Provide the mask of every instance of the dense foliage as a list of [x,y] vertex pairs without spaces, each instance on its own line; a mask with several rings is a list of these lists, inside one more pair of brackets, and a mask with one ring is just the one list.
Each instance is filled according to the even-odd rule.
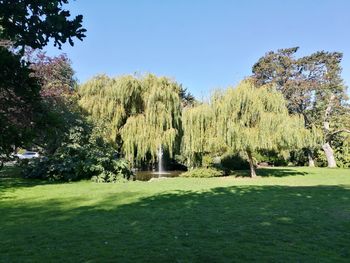
[[281,49],[276,52],[269,52],[262,57],[253,67],[253,77],[257,85],[263,85],[267,83],[271,83],[275,85],[278,91],[280,91],[286,99],[288,108],[290,113],[297,113],[303,115],[305,122],[305,127],[310,129],[317,127],[322,134],[323,140],[314,148],[312,147],[307,149],[310,167],[314,165],[315,152],[322,147],[326,155],[328,167],[336,167],[336,160],[333,147],[337,145],[336,138],[338,133],[346,132],[350,133],[350,125],[349,121],[350,109],[347,103],[346,88],[341,77],[341,66],[342,54],[338,52],[328,52],[322,51],[300,58],[295,58],[295,54],[299,48],[295,48]]
[[32,76],[36,77],[39,81],[41,85],[41,96],[47,99],[51,99],[50,103],[54,102],[52,99],[59,100],[72,94],[76,88],[77,82],[74,75],[75,73],[72,67],[72,63],[66,54],[61,54],[53,57],[49,56],[44,52],[40,50],[34,50],[27,47],[25,54],[25,59],[30,63],[30,67],[33,71]]
[[[28,163],[25,170],[26,177],[67,181],[91,178],[97,182],[114,182],[131,177],[128,165],[141,167],[154,168],[158,158],[158,152],[161,148],[166,158],[186,164],[190,169],[201,167],[187,172],[188,176],[215,176],[234,169],[241,169],[249,165],[251,176],[255,176],[255,166],[257,162],[288,164],[288,159],[303,165],[307,151],[310,164],[350,167],[349,137],[350,131],[350,109],[344,83],[341,77],[341,66],[342,54],[338,52],[319,52],[300,58],[294,58],[298,48],[283,49],[268,53],[253,66],[253,76],[239,84],[237,88],[214,93],[209,102],[198,102],[178,83],[171,79],[150,74],[142,76],[130,75],[113,78],[102,75],[95,77],[78,88],[70,60],[64,55],[49,57],[44,52],[27,48],[42,49],[51,39],[59,48],[67,41],[72,45],[75,37],[81,40],[85,37],[81,14],[72,18],[64,7],[68,0],[35,1],[31,0],[0,0],[0,46],[5,43],[6,47],[0,47],[0,161],[6,160],[20,146],[38,149],[45,157]],[[116,154],[129,160],[116,159]]]
[[229,149],[234,152],[244,152],[249,162],[251,171],[251,176],[255,176],[255,172],[253,154],[260,150],[270,150],[297,149],[312,143],[313,136],[304,128],[304,121],[302,117],[298,115],[289,115],[287,110],[286,103],[281,94],[270,87],[266,86],[258,90],[251,81],[247,80],[241,83],[236,89],[229,88],[225,93],[217,93],[213,96],[210,104],[203,104],[196,107],[185,110],[183,116],[184,139],[183,140],[183,152],[188,158],[189,163],[195,164],[198,157],[203,158],[203,156],[209,152],[219,155],[222,154]]
[[[68,40],[71,45],[73,45],[72,37],[76,37],[81,40],[84,36],[85,29],[81,28],[82,16],[80,15],[69,21],[70,16],[69,11],[63,9],[63,5],[68,3],[68,0],[33,1],[34,0],[0,0],[0,130],[0,160],[7,159],[10,153],[14,151],[19,147],[29,147],[35,144],[34,139],[42,137],[39,131],[49,130],[55,123],[60,114],[58,110],[54,115],[51,110],[52,105],[43,103],[42,97],[43,93],[42,86],[47,84],[43,84],[42,79],[35,74],[40,71],[33,69],[27,59],[23,57],[25,49],[25,47],[42,48],[47,44],[50,39],[54,40],[54,44],[60,46]],[[53,77],[58,79],[58,74]],[[55,138],[53,134],[50,138]]]
[[[228,174],[232,171],[237,170],[245,170],[249,169],[249,164],[247,160],[244,155],[245,154],[239,153],[232,153],[228,152],[220,156],[220,163],[216,164],[215,165],[220,169],[224,171]],[[255,154],[255,159],[257,155],[258,154]]]
[[4,39],[11,40],[16,47],[22,46],[24,52],[24,47],[27,46],[40,49],[46,45],[47,45],[51,38],[56,46],[57,44],[60,48],[68,39],[69,44],[73,46],[73,38],[76,37],[81,41],[85,36],[86,29],[82,28],[82,22],[83,16],[79,15],[70,20],[70,12],[63,8],[64,4],[68,4],[68,0],[0,0],[0,39]]
[[52,57],[47,56],[44,52],[36,50],[27,49],[25,58],[30,62],[30,67],[32,71],[31,75],[37,78],[41,87],[40,93],[41,99],[41,105],[43,109],[41,121],[36,126],[35,132],[37,136],[33,140],[33,144],[42,151],[45,155],[54,153],[59,146],[66,140],[68,135],[67,131],[72,127],[79,125],[79,121],[83,121],[82,113],[77,104],[76,84],[76,80],[74,76],[74,71],[72,67],[71,62],[66,55],[62,54],[58,56]]
[[20,57],[16,55],[4,48],[0,46],[0,159],[5,160],[14,151],[14,147],[28,144],[33,137],[33,130],[36,121],[40,119],[41,106],[40,87],[38,80],[30,76],[32,72],[27,63],[20,61]]
[[84,84],[79,89],[80,98],[79,105],[89,113],[91,114],[92,118],[102,120],[106,125],[108,129],[108,136],[112,142],[114,142],[125,156],[131,163],[154,162],[157,158],[157,152],[160,147],[172,157],[178,148],[181,125],[181,100],[179,95],[180,87],[177,83],[164,77],[157,77],[153,75],[149,75],[139,78],[132,76],[125,76],[118,78],[112,79],[105,76],[98,76]]
[[130,178],[131,172],[126,161],[117,158],[115,150],[98,135],[98,133],[91,131],[92,127],[84,123],[80,123],[80,125],[73,127],[69,130],[69,140],[65,142],[51,155],[31,161],[25,164],[23,173],[26,178],[35,178],[46,179],[52,181],[74,181],[84,179],[91,179],[96,182],[116,182],[121,180]]

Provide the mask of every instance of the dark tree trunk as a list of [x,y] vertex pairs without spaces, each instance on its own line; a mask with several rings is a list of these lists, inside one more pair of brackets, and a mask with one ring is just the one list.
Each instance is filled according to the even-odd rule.
[[251,151],[249,149],[247,152],[249,165],[250,167],[250,177],[253,178],[257,176],[256,174],[256,170],[255,167],[254,162]]

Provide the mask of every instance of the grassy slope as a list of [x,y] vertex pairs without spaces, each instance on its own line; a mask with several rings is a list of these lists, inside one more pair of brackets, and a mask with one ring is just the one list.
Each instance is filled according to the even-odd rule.
[[349,261],[350,255],[350,170],[340,169],[276,168],[260,171],[265,177],[255,179],[230,177],[205,179],[180,178],[159,180],[150,182],[130,182],[122,184],[96,184],[89,182],[83,182],[64,184],[47,184],[39,182],[5,178],[8,171],[0,172],[0,262],[46,261],[91,262],[120,261],[125,262],[145,261],[150,262],[202,262],[263,261],[320,262]]

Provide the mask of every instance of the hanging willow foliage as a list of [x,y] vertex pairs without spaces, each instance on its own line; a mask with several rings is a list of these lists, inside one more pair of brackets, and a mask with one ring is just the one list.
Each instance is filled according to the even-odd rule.
[[[108,125],[110,139],[115,142],[122,144],[122,151],[126,158],[132,163],[138,163],[144,161],[155,161],[157,157],[157,151],[160,146],[172,157],[179,141],[179,131],[181,127],[181,101],[179,97],[180,86],[176,82],[164,77],[158,77],[150,74],[140,78],[133,76],[125,76],[113,79],[103,75],[94,78],[80,87],[79,92],[81,98],[79,104],[84,109],[96,120],[101,120]],[[120,138],[121,142],[116,141]]]
[[225,93],[216,93],[212,98],[210,103],[201,105],[184,111],[183,118],[184,137],[182,147],[184,155],[193,163],[194,159],[196,153],[204,153],[213,151],[213,148],[222,149],[228,147],[234,151],[245,151],[251,160],[251,153],[260,150],[272,150],[295,149],[303,147],[311,143],[313,137],[310,132],[304,128],[304,121],[302,117],[298,115],[289,115],[283,96],[270,87],[255,88],[251,82],[247,80],[242,82],[235,88],[229,88]]
[[224,138],[216,126],[216,115],[213,107],[208,103],[204,103],[193,107],[184,109],[182,117],[182,125],[184,134],[182,140],[182,154],[187,160],[187,165],[191,167],[198,165],[200,165],[203,155],[208,154],[215,154],[219,155],[227,151],[227,147],[225,143]]
[[244,81],[235,89],[229,88],[220,100],[216,100],[213,106],[218,113],[217,124],[218,129],[223,131],[227,145],[238,151],[254,151],[262,149],[269,150],[278,150],[288,148],[299,148],[305,145],[305,141],[307,132],[304,128],[304,123],[303,118],[297,115],[293,116],[289,115],[282,95],[269,87],[265,87],[257,89],[248,81]]
[[184,109],[182,117],[182,123],[184,134],[182,141],[182,154],[187,158],[188,162],[187,166],[191,166],[195,163],[197,154],[202,154],[210,151],[208,147],[208,142],[213,134],[211,128],[212,127],[214,118],[212,109],[209,104],[203,104],[190,108]]

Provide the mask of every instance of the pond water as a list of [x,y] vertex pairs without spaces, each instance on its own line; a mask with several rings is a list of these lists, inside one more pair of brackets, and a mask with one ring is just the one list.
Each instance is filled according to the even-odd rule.
[[144,181],[148,181],[153,178],[165,178],[178,177],[184,171],[170,171],[164,172],[160,174],[158,172],[148,171],[138,171],[136,172],[135,173],[135,179],[137,180]]

